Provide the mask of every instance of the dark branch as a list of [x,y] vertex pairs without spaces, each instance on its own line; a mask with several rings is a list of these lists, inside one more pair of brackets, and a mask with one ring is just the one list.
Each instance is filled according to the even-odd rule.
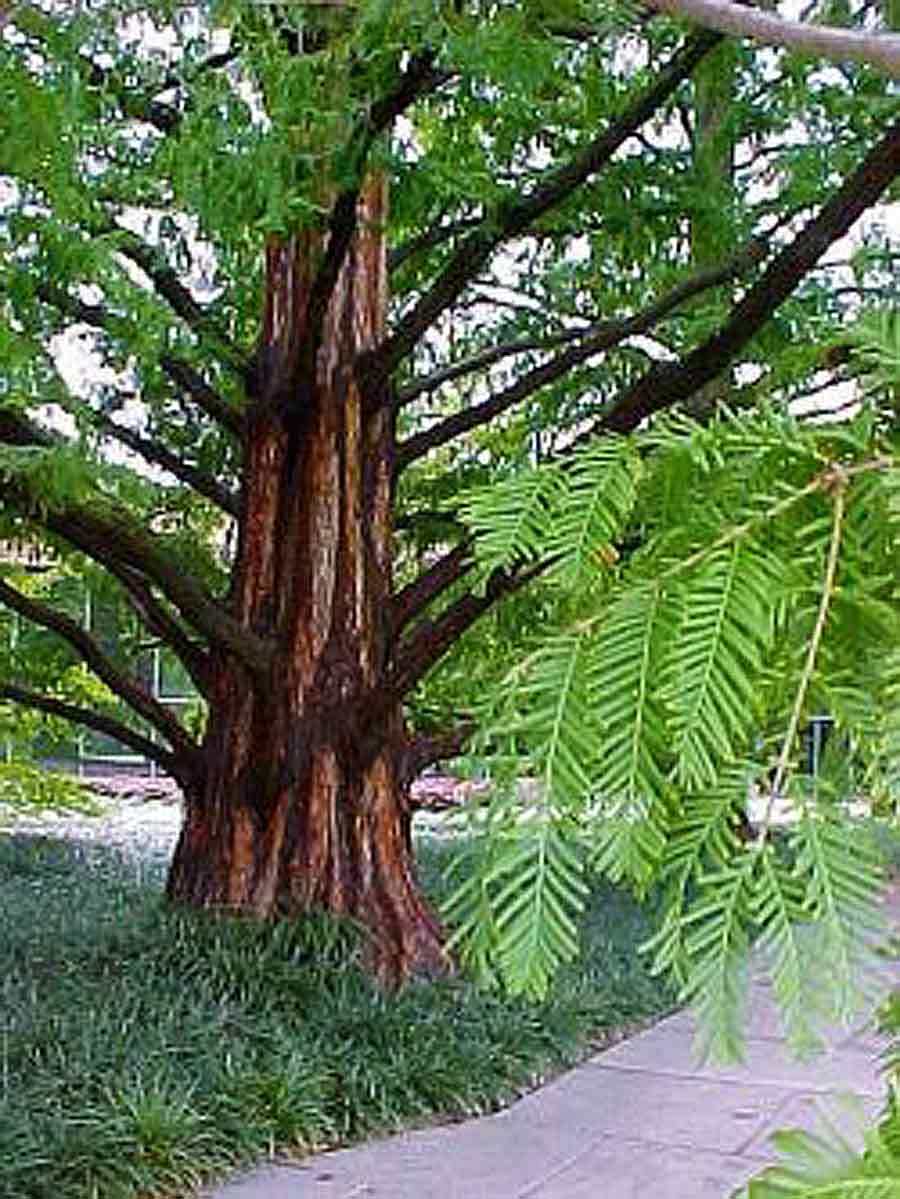
[[157,586],[184,619],[212,644],[231,652],[257,674],[268,670],[271,650],[269,644],[244,628],[227,613],[185,567],[184,563],[173,558],[167,548],[123,513],[109,511],[106,502],[62,500],[51,506],[30,481],[18,479],[7,482],[5,497],[13,506],[28,514],[31,520],[82,552],[109,571],[115,566],[129,568]]
[[388,253],[388,271],[397,270],[413,256],[434,248],[462,234],[469,232],[481,224],[480,218],[473,218],[438,224],[396,247]]
[[76,622],[46,603],[24,595],[0,578],[0,602],[30,621],[54,632],[71,646],[94,674],[135,712],[155,728],[170,745],[179,757],[186,759],[196,752],[196,747],[185,730],[164,705],[160,703],[108,657],[94,637]]
[[176,271],[169,265],[158,251],[129,230],[113,225],[106,231],[115,234],[117,250],[136,265],[150,280],[156,292],[183,321],[199,336],[210,341],[222,351],[222,361],[243,377],[248,367],[248,359],[221,329],[206,308],[197,301],[181,281]]
[[673,94],[710,50],[722,40],[720,35],[703,32],[691,37],[647,90],[633,102],[621,117],[571,161],[549,172],[524,199],[508,202],[487,214],[480,227],[462,241],[431,288],[424,294],[394,332],[378,347],[365,356],[365,366],[376,376],[388,376],[411,351],[424,333],[456,299],[503,243],[519,235],[548,211],[559,205],[591,177],[609,163],[615,153]]
[[[508,388],[431,426],[400,444],[396,456],[396,468],[398,472],[436,448],[487,423],[599,353],[609,350],[627,338],[647,332],[688,299],[732,279],[762,259],[765,247],[754,240],[742,253],[721,266],[699,272],[682,281],[641,313],[618,321],[600,322],[575,334],[582,339],[578,343],[525,374]],[[567,331],[557,340],[570,340],[573,335]]]
[[394,636],[398,635],[407,624],[418,616],[436,598],[466,574],[473,564],[471,554],[471,543],[467,541],[446,553],[397,594],[393,599],[391,607],[391,628]]
[[94,730],[111,737],[142,755],[156,762],[167,772],[183,784],[192,777],[191,767],[175,754],[129,728],[116,719],[7,682],[0,682],[0,700],[5,700],[22,705]]
[[108,416],[102,414],[97,416],[95,423],[100,429],[140,455],[147,461],[161,467],[211,502],[228,515],[237,518],[239,514],[239,503],[236,495],[214,477],[186,462],[168,448],[121,425]]
[[430,765],[459,756],[468,741],[477,729],[475,722],[466,722],[449,731],[431,736],[423,736],[412,738],[401,752],[398,768],[399,785],[404,788],[414,781],[420,773]]
[[[168,644],[183,663],[200,691],[205,693],[208,675],[207,658],[203,649],[191,641],[180,625],[153,596],[149,585],[140,568],[116,560],[113,546],[105,545],[100,537],[99,544],[85,543],[76,545],[120,580],[132,601],[134,608],[150,630]],[[0,409],[0,443],[24,447],[51,448],[60,443],[60,439],[36,426],[21,413],[12,409]],[[49,524],[40,518],[46,506],[41,507],[35,497],[34,502],[24,506],[33,522],[49,529]],[[6,490],[8,499],[13,500],[13,488],[9,485]],[[64,520],[62,538],[76,544],[66,536]]]
[[421,620],[400,643],[394,653],[392,666],[388,678],[388,687],[392,695],[402,699],[411,690],[474,623],[501,599],[517,591],[549,568],[552,558],[511,573],[498,569],[492,574],[482,594],[466,594],[450,604],[437,618]]
[[160,360],[161,367],[170,380],[185,391],[198,407],[216,422],[240,440],[244,434],[244,420],[242,414],[226,402],[220,394],[210,386],[198,371],[182,359],[163,354]]
[[[167,91],[183,88],[191,82],[191,78],[185,78],[172,72],[163,79],[155,90],[155,95],[139,94],[122,79],[116,71],[104,68],[92,60],[85,60],[86,75],[90,85],[103,89],[116,97],[125,117],[149,124],[164,134],[171,134],[179,128],[183,119],[183,112],[178,108],[160,101],[154,97]],[[239,48],[235,43],[226,50],[209,56],[200,62],[191,73],[192,79],[210,70],[220,69],[236,60],[240,52]]]
[[733,309],[730,318],[719,330],[679,362],[657,366],[631,387],[599,422],[599,429],[616,432],[632,431],[650,414],[685,401],[718,376],[813,268],[829,246],[846,234],[858,218],[878,199],[900,173],[900,124],[891,127],[827,204],[774,259],[755,284]]
[[[243,436],[243,417],[210,386],[196,369],[182,359],[171,355],[162,355],[160,359],[162,370],[174,383],[188,393],[192,399],[207,415],[239,438]],[[123,320],[100,305],[87,304],[57,285],[42,282],[35,291],[39,299],[76,321],[116,336]]]
[[397,402],[400,407],[457,379],[484,369],[509,357],[524,353],[551,349],[564,344],[595,338],[612,340],[598,348],[607,349],[626,337],[646,332],[685,301],[737,277],[765,258],[765,245],[760,241],[753,240],[741,253],[719,266],[695,273],[681,282],[640,314],[615,321],[603,321],[580,327],[567,329],[548,336],[496,344],[464,360],[450,364],[425,377],[413,381],[398,391]]

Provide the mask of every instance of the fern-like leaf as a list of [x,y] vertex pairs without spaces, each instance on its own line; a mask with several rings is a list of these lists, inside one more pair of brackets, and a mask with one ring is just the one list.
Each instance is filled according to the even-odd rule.
[[497,932],[497,961],[500,975],[508,991],[543,998],[558,967],[576,956],[579,948],[578,923],[587,892],[581,859],[571,840],[564,835],[559,825],[545,812],[533,812],[519,826],[518,835],[498,865],[493,903]]
[[442,908],[453,930],[448,947],[458,950],[465,964],[475,968],[483,981],[498,981],[509,993],[543,998],[559,965],[574,958],[579,949],[578,921],[587,893],[582,860],[573,837],[564,833],[561,824],[544,808],[533,808],[515,817],[511,807],[488,833],[489,851],[483,845],[477,861],[468,861],[464,879]]
[[673,633],[671,607],[667,607],[660,589],[651,583],[629,587],[613,604],[601,626],[597,652],[592,659],[595,675],[595,704],[601,747],[595,778],[596,803],[592,809],[590,839],[595,867],[615,881],[626,878],[643,890],[657,872],[665,843],[668,716],[658,690],[659,661],[666,641]]
[[554,573],[567,588],[577,591],[605,566],[614,541],[621,535],[635,503],[639,460],[632,445],[623,439],[608,439],[591,446],[576,456],[563,477],[564,486],[558,490],[550,518],[545,553],[555,561]]
[[747,850],[718,872],[701,880],[700,896],[682,918],[685,928],[685,941],[689,970],[680,998],[692,1004],[697,1022],[695,1050],[702,1060],[726,1061],[740,1059],[744,1050],[749,957],[753,919],[752,911],[758,855],[752,850]]
[[784,1158],[779,1164],[769,1167],[749,1183],[742,1195],[747,1199],[900,1199],[900,1158],[877,1129],[867,1133],[865,1152],[857,1152],[833,1121],[822,1116],[822,1131],[814,1133],[799,1130],[779,1131],[772,1139]]
[[882,874],[879,856],[864,828],[857,828],[848,836],[847,823],[833,813],[811,811],[800,820],[791,837],[792,849],[796,855],[795,872],[805,883],[807,908],[814,923],[811,953],[829,965],[823,977],[829,987],[822,1000],[831,1002],[831,1016],[846,1023],[879,992],[876,946],[885,934],[885,918],[878,902]]
[[476,555],[482,577],[485,581],[494,570],[512,567],[522,562],[537,559],[547,548],[551,507],[561,486],[559,471],[551,467],[543,466],[525,471],[503,481],[473,492],[461,507],[463,518],[475,535]]
[[709,787],[719,777],[725,764],[735,758],[749,740],[756,716],[755,691],[763,668],[764,654],[771,643],[775,610],[781,589],[778,573],[768,557],[735,544],[708,558],[684,585],[679,598],[684,612],[677,639],[673,639],[668,657],[668,697],[674,716],[675,778],[680,785],[692,788]]
[[809,913],[805,905],[805,890],[792,867],[779,860],[770,844],[760,848],[760,862],[753,914],[761,935],[756,945],[768,962],[775,996],[784,1022],[789,1044],[799,1053],[807,1054],[821,1047],[822,1043],[816,1029],[827,1017],[827,1008],[821,1003],[823,971],[831,968],[816,955],[808,926]]
[[636,799],[655,799],[664,794],[668,748],[668,714],[659,693],[658,676],[662,648],[675,633],[673,609],[656,583],[637,583],[617,596],[600,628],[600,644],[596,658],[597,692],[597,717],[603,741],[603,754],[595,782],[602,798],[608,802],[629,804]]
[[591,764],[599,752],[592,693],[593,672],[589,660],[595,649],[588,629],[575,628],[552,638],[533,655],[520,675],[514,701],[519,715],[511,719],[508,712],[503,732],[513,735],[527,746],[527,768],[539,781],[544,800],[556,810],[570,810],[586,803],[591,789]]
[[681,988],[691,967],[686,941],[687,927],[682,919],[691,894],[691,889],[700,879],[723,869],[740,850],[740,843],[735,830],[741,813],[745,808],[752,769],[748,763],[737,763],[725,770],[716,786],[684,797],[680,811],[670,824],[662,858],[661,876],[666,883],[666,912],[661,929],[641,947],[641,951],[652,956],[654,973],[670,973]]

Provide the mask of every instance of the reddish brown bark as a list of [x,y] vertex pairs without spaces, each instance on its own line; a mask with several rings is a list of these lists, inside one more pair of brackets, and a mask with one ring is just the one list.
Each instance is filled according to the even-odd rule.
[[185,823],[170,872],[168,892],[172,900],[259,916],[292,915],[317,906],[355,919],[367,928],[375,970],[386,982],[447,969],[439,924],[419,893],[409,841],[402,712],[386,694],[391,583],[391,468],[394,429],[387,405],[370,404],[353,364],[382,335],[386,301],[383,184],[373,179],[360,199],[360,224],[319,329],[309,328],[308,303],[324,248],[318,235],[306,234],[268,246],[266,298],[259,361],[247,427],[239,544],[231,604],[240,624],[278,646],[270,670],[256,675],[230,655],[221,655],[213,667],[203,777],[187,796]]

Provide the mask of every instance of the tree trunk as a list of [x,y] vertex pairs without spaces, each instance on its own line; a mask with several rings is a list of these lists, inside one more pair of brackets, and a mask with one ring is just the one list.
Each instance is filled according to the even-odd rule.
[[168,897],[177,902],[262,917],[297,914],[316,907],[353,918],[368,929],[373,968],[389,984],[415,973],[444,971],[448,966],[438,922],[419,893],[408,835],[409,810],[403,771],[404,731],[401,704],[385,687],[390,631],[393,420],[387,407],[367,396],[354,364],[382,333],[386,302],[384,183],[373,178],[359,201],[359,227],[318,331],[311,297],[325,248],[321,234],[307,233],[268,245],[264,320],[246,438],[241,518],[231,600],[234,616],[277,648],[269,674],[257,678],[226,653],[215,660],[203,776],[186,797],[185,821],[169,874]]

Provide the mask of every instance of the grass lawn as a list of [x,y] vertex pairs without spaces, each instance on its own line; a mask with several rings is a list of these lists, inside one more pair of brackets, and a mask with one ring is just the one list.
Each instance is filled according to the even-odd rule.
[[[353,935],[324,920],[262,925],[167,912],[160,903],[164,862],[136,866],[108,851],[39,838],[0,836],[0,1194],[3,1199],[114,1199],[189,1194],[193,1185],[275,1152],[298,1154],[430,1121],[457,1119],[500,1107],[562,1066],[573,1063],[613,1031],[654,1016],[671,1007],[672,994],[649,973],[635,950],[647,932],[647,918],[628,897],[604,885],[595,892],[585,925],[584,959],[560,978],[550,998],[540,1006],[481,992],[461,980],[412,985],[393,997],[378,993],[356,967]],[[437,891],[447,848],[424,847],[421,869],[433,894]]]

